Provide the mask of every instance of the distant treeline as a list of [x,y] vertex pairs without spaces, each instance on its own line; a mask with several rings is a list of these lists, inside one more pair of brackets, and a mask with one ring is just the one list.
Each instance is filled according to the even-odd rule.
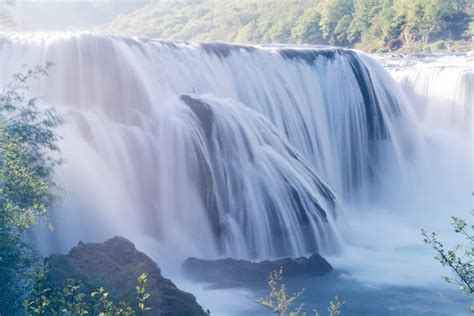
[[200,1],[157,1],[146,5],[129,14],[116,17],[107,27],[107,31],[121,35],[143,36],[176,39],[206,41],[222,41],[246,43],[277,43],[320,44],[355,47],[370,51],[383,51],[400,49],[413,51],[426,50],[460,49],[469,50],[474,32],[473,16],[474,0],[326,0],[304,1],[225,1],[202,0]]

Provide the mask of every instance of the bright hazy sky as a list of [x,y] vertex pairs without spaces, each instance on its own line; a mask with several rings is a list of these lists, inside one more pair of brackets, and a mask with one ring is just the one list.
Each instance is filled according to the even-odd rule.
[[[120,1],[112,0],[103,0],[99,1],[89,0],[84,0],[80,1],[74,0],[17,0],[15,5],[8,8],[17,25],[22,29],[36,31],[36,30],[45,31],[84,30],[93,29],[108,23],[117,15],[127,13],[138,7],[143,6],[147,1],[138,1],[124,0]],[[0,0],[1,3],[6,0]]]

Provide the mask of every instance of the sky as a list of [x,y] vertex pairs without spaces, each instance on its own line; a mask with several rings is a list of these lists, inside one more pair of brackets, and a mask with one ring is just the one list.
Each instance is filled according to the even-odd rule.
[[[150,1],[140,0],[136,1],[126,0],[103,0],[99,1],[89,0],[83,0],[79,1],[75,0],[17,0],[13,6],[5,6],[14,20],[17,26],[26,31],[56,31],[79,30],[93,30],[110,22],[116,15],[128,13]],[[8,0],[0,0],[0,4],[4,2]]]

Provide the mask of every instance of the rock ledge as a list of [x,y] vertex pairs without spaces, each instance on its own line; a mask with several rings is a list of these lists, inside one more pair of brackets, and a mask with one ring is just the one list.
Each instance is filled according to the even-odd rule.
[[83,290],[87,293],[94,291],[101,286],[110,292],[111,298],[116,301],[125,300],[131,302],[135,302],[136,295],[135,288],[138,276],[142,273],[148,273],[147,289],[151,295],[146,304],[152,308],[146,315],[161,315],[196,316],[207,315],[198,303],[192,294],[179,290],[170,280],[163,277],[159,268],[155,262],[143,253],[137,250],[133,243],[122,237],[115,237],[102,243],[84,243],[80,242],[77,246],[72,248],[68,254],[64,255],[55,254],[48,257],[45,261],[48,265],[47,279],[55,287],[61,287],[67,279],[76,279],[81,281]]
[[183,264],[183,268],[185,272],[193,281],[210,283],[218,287],[228,288],[235,287],[246,287],[265,284],[268,278],[270,272],[283,267],[283,272],[285,277],[310,277],[321,276],[330,272],[334,269],[322,256],[316,253],[307,258],[303,256],[295,259],[287,258],[271,261],[267,260],[259,262],[254,262],[229,258],[216,260],[204,260],[191,257],[187,259]]

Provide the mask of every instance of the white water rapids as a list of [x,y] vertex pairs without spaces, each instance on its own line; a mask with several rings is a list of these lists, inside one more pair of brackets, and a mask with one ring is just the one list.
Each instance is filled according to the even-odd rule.
[[120,38],[83,33],[71,34],[15,35],[1,38],[0,55],[3,83],[23,64],[40,65],[48,61],[55,63],[47,79],[34,84],[31,92],[45,97],[45,102],[57,106],[67,119],[62,148],[68,166],[60,171],[60,179],[71,193],[65,201],[56,223],[55,246],[65,250],[79,240],[91,240],[116,234],[147,236],[177,253],[204,256],[228,255],[255,258],[305,254],[312,251],[333,249],[339,245],[337,218],[343,215],[341,204],[345,201],[373,199],[383,191],[388,169],[393,170],[400,182],[409,159],[417,154],[418,132],[396,84],[380,66],[367,56],[350,50],[328,49],[266,48],[220,44],[177,43]]
[[377,57],[389,70],[390,74],[373,58],[357,51],[342,49],[242,46],[214,43],[202,44],[113,37],[88,33],[8,34],[0,37],[0,83],[6,83],[23,64],[34,66],[54,62],[48,77],[32,83],[31,95],[44,97],[45,103],[56,107],[67,121],[60,131],[62,154],[66,162],[58,171],[58,179],[69,191],[56,215],[54,232],[41,231],[39,244],[46,251],[65,251],[78,242],[103,240],[115,235],[125,236],[160,261],[178,262],[188,256],[211,258],[229,256],[254,259],[304,255],[314,251],[322,251],[337,268],[349,271],[357,278],[374,283],[429,285],[438,282],[441,271],[421,237],[420,228],[448,232],[450,215],[468,216],[471,195],[473,72],[472,57],[464,55],[430,59]]

